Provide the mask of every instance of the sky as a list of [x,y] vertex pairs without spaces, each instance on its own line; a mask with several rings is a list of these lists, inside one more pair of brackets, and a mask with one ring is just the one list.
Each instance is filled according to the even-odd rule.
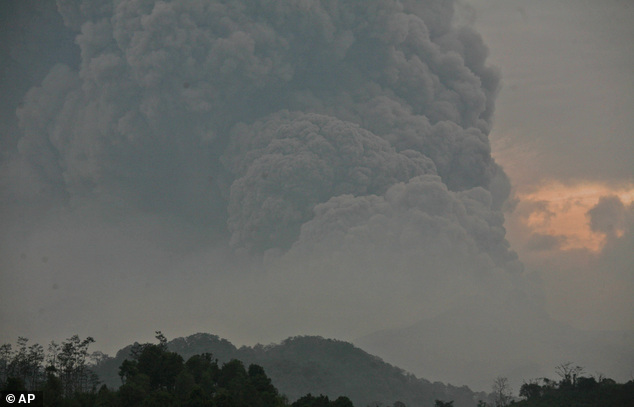
[[633,245],[626,239],[631,227],[620,213],[608,219],[615,227],[607,233],[594,225],[587,213],[603,198],[618,197],[625,207],[633,202],[634,180],[634,121],[630,114],[634,108],[632,63],[634,59],[633,38],[634,5],[624,1],[595,2],[591,1],[530,2],[524,1],[473,1],[475,26],[483,36],[491,51],[490,62],[503,69],[503,87],[497,102],[496,118],[491,137],[494,154],[513,182],[517,204],[514,211],[506,214],[506,225],[509,239],[527,267],[535,270],[545,282],[549,310],[552,314],[581,328],[596,329],[621,329],[634,326],[634,304],[628,299],[632,290],[632,258],[625,253],[613,253],[611,244]]
[[[634,321],[634,229],[634,119],[633,72],[634,7],[627,1],[470,0],[455,4],[435,0],[334,5],[316,1],[292,2],[280,7],[228,6],[195,0],[180,3],[145,1],[61,2],[9,1],[2,6],[1,134],[0,339],[4,344],[22,335],[42,344],[79,334],[96,338],[95,348],[111,353],[133,341],[150,341],[159,329],[169,338],[201,332],[217,334],[238,345],[277,342],[291,335],[312,334],[352,341],[380,332],[404,333],[433,321],[437,337],[415,336],[415,346],[441,344],[448,354],[466,347],[450,338],[467,337],[470,321],[507,332],[519,329],[516,320],[552,339],[543,349],[566,345],[583,330],[601,346],[601,331],[630,331]],[[508,374],[515,381],[552,370],[557,363],[531,370],[493,362],[475,378],[463,365],[479,361],[477,355],[454,366],[441,353],[429,370],[411,365],[416,375],[484,389],[497,375]],[[632,335],[618,337],[617,352],[587,369],[626,380]],[[520,335],[507,335],[510,352],[537,359]],[[474,349],[488,354],[506,342],[483,335]],[[388,363],[405,357],[381,348]]]

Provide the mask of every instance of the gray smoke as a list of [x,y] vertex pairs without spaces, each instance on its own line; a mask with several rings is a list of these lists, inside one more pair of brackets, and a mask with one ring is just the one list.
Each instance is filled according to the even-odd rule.
[[22,134],[18,150],[45,187],[69,202],[88,200],[119,206],[177,214],[226,232],[233,246],[253,251],[289,247],[298,238],[301,226],[315,217],[315,206],[345,194],[355,197],[383,196],[390,187],[421,175],[439,175],[426,180],[441,189],[490,196],[479,199],[496,220],[483,219],[476,246],[500,263],[512,256],[506,247],[499,209],[509,193],[508,180],[491,157],[488,135],[499,80],[496,70],[485,65],[487,51],[480,37],[470,29],[452,27],[453,3],[444,1],[360,2],[304,1],[274,2],[175,1],[171,2],[137,1],[102,2],[57,0],[65,25],[77,31],[76,41],[82,52],[78,70],[60,64],[52,69],[39,87],[31,89],[18,113]]
[[2,163],[3,220],[7,227],[0,237],[0,268],[8,271],[0,289],[0,319],[8,327],[3,335],[24,335],[42,341],[75,333],[97,337],[108,351],[162,328],[170,336],[208,330],[242,343],[277,341],[289,335],[316,334],[350,340],[378,330],[407,326],[450,309],[470,310],[473,302],[504,304],[533,295],[532,287],[506,238],[502,208],[510,193],[510,182],[492,157],[488,138],[500,79],[497,70],[486,65],[487,50],[480,36],[468,27],[457,26],[453,1],[336,1],[322,0],[254,1],[57,0],[58,17],[74,35],[78,60],[62,57],[33,83],[16,107],[18,131],[13,133]]
[[335,196],[350,194],[355,196],[382,195],[392,185],[400,181],[406,181],[417,175],[436,172],[433,162],[419,152],[411,150],[397,152],[383,139],[352,123],[341,121],[333,117],[313,114],[293,114],[282,112],[250,126],[236,126],[231,137],[231,143],[225,154],[227,165],[237,177],[231,186],[228,211],[229,215],[228,223],[233,243],[252,244],[258,247],[265,247],[295,240],[302,224],[313,217],[314,206]]

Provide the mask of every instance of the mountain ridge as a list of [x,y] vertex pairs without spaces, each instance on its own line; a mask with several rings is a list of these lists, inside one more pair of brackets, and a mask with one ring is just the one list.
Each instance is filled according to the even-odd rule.
[[[168,349],[181,355],[186,360],[195,354],[210,353],[222,364],[232,359],[241,360],[245,365],[257,364],[263,367],[275,386],[292,401],[306,394],[323,394],[334,399],[339,396],[348,396],[357,407],[381,404],[390,406],[398,400],[408,406],[432,406],[436,399],[449,401],[453,400],[456,407],[475,407],[478,400],[485,400],[488,396],[482,392],[474,392],[466,386],[458,386],[425,380],[388,363],[349,342],[315,336],[292,336],[276,344],[236,347],[227,340],[208,333],[198,333],[189,336],[176,338],[168,342]],[[95,371],[108,386],[115,387],[119,385],[118,368],[126,358],[131,358],[132,344],[118,351],[115,357],[106,358],[96,366]]]

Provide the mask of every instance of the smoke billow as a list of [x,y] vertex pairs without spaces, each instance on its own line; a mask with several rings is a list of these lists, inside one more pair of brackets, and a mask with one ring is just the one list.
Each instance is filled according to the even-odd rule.
[[257,122],[252,126],[236,126],[226,157],[236,178],[231,187],[228,210],[229,216],[228,224],[233,243],[254,245],[258,247],[275,247],[295,240],[301,225],[313,217],[315,205],[344,194],[351,194],[355,196],[383,195],[392,184],[406,181],[415,176],[435,172],[435,167],[432,161],[421,153],[411,150],[396,152],[388,142],[353,123],[340,121],[334,117],[311,114],[291,114],[284,112]]
[[[313,219],[315,206],[346,194],[356,197],[384,196],[390,187],[421,175],[439,175],[426,181],[456,193],[478,188],[476,195],[492,194],[493,198],[479,199],[495,213],[508,194],[508,181],[491,157],[487,136],[499,80],[495,69],[485,66],[486,49],[478,35],[468,28],[452,27],[452,2],[353,2],[305,1],[300,2],[146,1],[90,2],[58,0],[58,7],[66,25],[77,31],[76,42],[81,50],[81,62],[77,70],[61,65],[54,67],[40,86],[29,91],[18,113],[23,134],[18,149],[45,185],[68,201],[87,199],[144,209],[167,211],[209,221],[225,230],[233,246],[256,250],[289,247],[298,238],[301,226]],[[495,234],[489,237],[485,226],[477,238],[478,249],[499,259],[509,257],[500,244],[505,237],[499,220]]]
[[[493,159],[488,138],[500,79],[497,70],[486,65],[487,49],[473,29],[455,25],[453,0],[341,1],[318,0],[252,1],[57,0],[58,9],[80,52],[80,62],[54,65],[40,84],[29,89],[17,111],[20,135],[2,180],[15,203],[52,208],[50,221],[30,226],[34,232],[11,244],[12,251],[26,254],[9,265],[35,281],[52,281],[57,296],[96,292],[60,309],[60,319],[90,308],[113,319],[125,314],[119,329],[146,329],[127,319],[147,320],[146,314],[161,309],[151,322],[213,330],[212,322],[256,340],[278,339],[287,334],[313,333],[351,338],[381,329],[412,323],[454,304],[461,297],[509,297],[521,282],[522,266],[506,240],[502,207],[511,190],[507,177]],[[46,265],[33,259],[35,250],[50,251]],[[55,307],[53,300],[39,305],[43,320]],[[191,324],[182,322],[183,297]],[[177,239],[160,238],[167,228]],[[153,219],[162,219],[168,227],[153,225]],[[143,304],[132,297],[144,292]]]

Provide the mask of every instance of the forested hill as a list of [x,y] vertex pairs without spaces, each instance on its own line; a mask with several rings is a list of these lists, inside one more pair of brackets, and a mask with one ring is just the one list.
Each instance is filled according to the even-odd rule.
[[[435,400],[454,400],[454,407],[467,407],[476,406],[479,399],[486,399],[486,394],[473,392],[467,386],[457,387],[417,378],[346,342],[312,336],[293,337],[273,345],[237,348],[228,341],[211,334],[198,333],[185,338],[178,338],[168,342],[168,349],[178,353],[186,360],[191,356],[209,352],[221,363],[237,358],[247,364],[257,364],[263,367],[275,386],[292,401],[308,393],[325,395],[334,399],[343,394],[351,399],[355,406],[375,405],[379,403],[390,406],[398,400],[410,406],[423,405],[434,405]],[[130,355],[131,345],[117,352],[116,358],[104,359],[95,370],[101,379],[109,386],[117,387],[121,383],[118,373],[119,365]]]

